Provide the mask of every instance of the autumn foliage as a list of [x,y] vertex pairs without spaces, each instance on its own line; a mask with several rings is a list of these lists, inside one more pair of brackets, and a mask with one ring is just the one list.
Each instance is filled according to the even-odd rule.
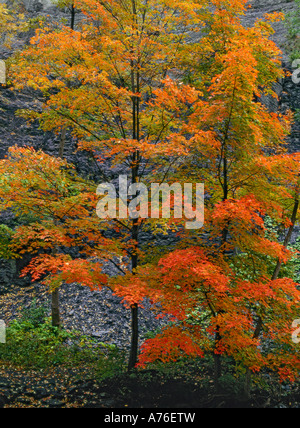
[[[30,44],[16,59],[11,70],[15,88],[32,87],[43,95],[43,109],[18,112],[29,120],[38,119],[44,130],[58,133],[67,128],[77,140],[79,149],[89,152],[99,169],[98,180],[109,182],[114,176],[114,167],[121,166],[132,182],[205,183],[205,224],[202,230],[188,231],[183,228],[183,219],[101,220],[96,216],[96,182],[80,177],[66,161],[28,148],[12,148],[7,158],[0,163],[2,201],[5,208],[12,207],[17,215],[33,214],[35,218],[29,225],[17,227],[12,246],[20,252],[38,252],[24,272],[39,280],[47,276],[46,283],[52,287],[75,282],[94,288],[109,286],[133,311],[134,318],[145,297],[150,299],[158,313],[169,317],[170,322],[159,334],[142,345],[138,366],[158,361],[173,361],[185,355],[192,357],[214,354],[217,373],[221,368],[221,355],[230,356],[242,367],[253,372],[266,368],[277,371],[282,379],[293,380],[298,375],[300,363],[295,346],[291,340],[291,323],[298,317],[300,296],[298,285],[290,277],[280,277],[280,267],[295,255],[288,248],[290,234],[299,216],[299,154],[289,154],[285,145],[293,115],[270,112],[261,101],[262,96],[277,97],[272,84],[284,76],[281,66],[281,52],[269,38],[273,34],[272,23],[283,18],[280,14],[270,14],[247,29],[240,22],[248,6],[245,0],[182,1],[166,0],[103,1],[77,0],[73,3],[85,16],[73,29],[57,23],[38,29]],[[163,248],[155,254],[139,237],[142,230],[177,234],[180,239],[174,248]],[[118,265],[120,276],[109,277],[102,272],[103,264],[109,261]],[[284,231],[285,241],[269,233],[266,224],[267,218]],[[114,228],[114,238],[107,239],[103,231]],[[80,248],[77,256],[72,258],[67,249]],[[138,345],[136,333],[132,343]]]

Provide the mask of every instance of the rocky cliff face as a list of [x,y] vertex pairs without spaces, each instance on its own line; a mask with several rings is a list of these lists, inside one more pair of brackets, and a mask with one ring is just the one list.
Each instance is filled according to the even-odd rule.
[[[276,84],[276,91],[279,97],[279,102],[271,98],[264,99],[265,102],[271,111],[276,111],[280,109],[283,112],[289,109],[295,110],[300,108],[300,84],[295,84],[290,76]],[[245,25],[250,25],[254,23],[256,19],[262,17],[265,13],[280,12],[286,14],[294,10],[295,6],[295,2],[290,0],[253,0],[249,2],[253,6],[248,11],[244,19]],[[287,41],[286,36],[287,32],[285,23],[276,23],[273,25],[275,32],[273,39],[281,49],[283,54],[282,57],[283,67],[287,70],[292,71],[289,55],[287,48]],[[296,152],[300,151],[300,123],[295,123],[292,130],[289,140],[289,148],[290,152]]]
[[[247,12],[245,19],[246,24],[250,25],[254,23],[256,19],[262,17],[265,13],[280,12],[285,14],[291,12],[295,7],[295,2],[292,0],[250,0],[251,8]],[[280,47],[284,47],[286,40],[286,31],[284,23],[275,23],[274,26],[275,31],[274,40]],[[284,51],[284,60],[288,60],[288,55]]]

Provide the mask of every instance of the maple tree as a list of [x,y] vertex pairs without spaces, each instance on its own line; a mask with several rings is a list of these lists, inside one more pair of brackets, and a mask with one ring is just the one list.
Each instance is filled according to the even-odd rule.
[[[162,97],[169,94],[163,88],[167,73],[173,69],[183,40],[192,23],[200,23],[202,16],[202,3],[197,1],[192,4],[163,1],[152,2],[134,1],[121,2],[117,1],[98,3],[85,1],[73,3],[86,15],[86,20],[81,21],[78,31],[65,27],[56,29],[46,28],[37,31],[36,37],[31,40],[31,47],[23,52],[18,63],[14,65],[14,85],[20,89],[25,85],[41,90],[47,99],[42,112],[25,112],[27,118],[38,118],[45,130],[59,130],[70,127],[75,137],[79,139],[79,148],[90,151],[99,166],[99,177],[106,182],[110,182],[114,171],[109,176],[103,173],[103,158],[112,165],[121,164],[131,183],[138,183],[145,174],[154,169],[158,171],[156,175],[160,182],[169,170],[170,160],[160,162],[160,171],[153,156],[158,145],[168,146],[171,154],[178,156],[183,151],[176,141],[176,131],[171,138],[170,129],[182,125],[179,116],[180,107],[187,110],[186,104],[192,95],[186,94],[183,86],[181,92],[181,99],[176,102],[174,112],[166,117],[156,115],[157,104],[151,102],[154,92],[160,91]],[[131,260],[130,269],[134,272],[138,264],[140,220],[134,219],[130,222],[117,222],[116,226],[127,242],[127,253]],[[138,307],[134,302],[131,307],[132,313],[132,351],[128,367],[134,367],[137,359],[138,329]],[[181,34],[176,34],[175,29],[181,26]],[[201,11],[193,12],[194,8]]]
[[[32,260],[22,274],[32,274],[32,280],[38,280],[43,279],[49,286],[52,293],[52,323],[55,327],[61,325],[58,290],[63,281],[69,283],[79,281],[83,284],[97,288],[107,283],[106,275],[102,273],[102,258],[118,251],[116,244],[105,238],[99,233],[97,225],[92,222],[91,213],[96,202],[96,197],[92,187],[86,182],[76,175],[74,168],[62,159],[49,156],[42,152],[37,152],[31,148],[20,148],[14,147],[9,149],[8,158],[1,161],[1,187],[2,209],[12,209],[17,218],[20,217],[20,224],[13,233],[9,247],[15,256],[20,256],[25,253],[32,254]],[[79,248],[80,257],[72,258],[69,250],[73,248]],[[24,224],[22,218],[29,213],[32,219]]]
[[[262,91],[276,97],[272,89],[272,82],[282,75],[279,49],[267,38],[273,31],[267,22],[258,22],[253,29],[243,29],[237,16],[244,10],[242,2],[231,7],[225,2],[214,2],[218,5],[211,23],[211,30],[206,39],[208,53],[218,51],[212,62],[215,67],[210,86],[206,89],[207,98],[195,101],[188,123],[194,163],[196,158],[199,166],[194,174],[205,181],[207,194],[206,215],[206,229],[213,241],[209,244],[206,236],[197,236],[203,247],[193,247],[171,253],[160,261],[158,266],[142,269],[136,279],[129,276],[123,279],[124,298],[128,293],[131,299],[135,299],[134,290],[139,293],[141,289],[181,323],[181,336],[178,326],[165,329],[157,338],[147,341],[143,348],[140,364],[160,359],[164,361],[175,358],[184,353],[201,355],[207,348],[214,353],[216,366],[216,382],[221,374],[221,354],[230,355],[254,372],[265,366],[278,371],[282,378],[294,379],[300,369],[295,347],[291,342],[291,325],[299,309],[299,292],[296,284],[290,278],[279,278],[280,267],[291,257],[286,249],[298,216],[299,198],[299,155],[284,154],[284,143],[289,127],[289,120],[278,114],[271,113],[258,101]],[[274,237],[266,238],[264,220],[265,215],[289,229],[284,242],[280,244]],[[211,131],[209,144],[198,137],[203,127]],[[272,341],[274,349],[261,351],[268,337]],[[191,327],[189,315],[198,311],[199,318]],[[174,99],[164,101],[166,106],[174,104],[177,95],[174,91]],[[186,238],[185,245],[191,245],[191,241]],[[280,18],[267,16],[268,20]],[[211,54],[206,61],[211,64]],[[210,312],[210,324],[206,319]]]
[[[29,119],[39,119],[43,129],[57,131],[70,127],[80,149],[89,151],[98,168],[100,180],[110,183],[114,177],[114,169],[121,165],[131,184],[142,182],[204,182],[206,191],[204,229],[200,231],[186,231],[181,228],[182,219],[169,221],[113,220],[118,234],[116,254],[126,255],[130,262],[119,268],[122,275],[108,280],[110,287],[128,303],[132,313],[132,341],[129,369],[136,365],[138,346],[138,307],[147,296],[164,312],[174,316],[174,324],[165,328],[161,334],[145,343],[140,360],[141,365],[160,359],[164,361],[175,359],[184,354],[203,356],[205,352],[213,353],[215,360],[216,384],[221,374],[221,355],[230,355],[251,371],[266,367],[277,370],[282,378],[293,378],[299,369],[299,362],[290,339],[290,327],[299,307],[299,291],[292,279],[279,277],[280,268],[292,255],[286,248],[298,215],[299,181],[299,155],[286,154],[284,142],[289,130],[291,117],[269,112],[260,101],[261,94],[276,97],[272,83],[282,77],[280,51],[270,39],[273,32],[271,22],[283,18],[280,14],[268,15],[249,29],[240,24],[246,9],[246,1],[214,0],[210,2],[161,0],[103,1],[81,0],[73,3],[86,15],[76,30],[65,27],[39,29],[28,47],[13,66],[15,86],[20,89],[27,86],[40,90],[47,98],[41,111],[22,112]],[[179,230],[180,240],[177,249],[156,260],[151,260],[151,250],[141,251],[140,229],[151,223],[162,228]],[[50,281],[70,280],[69,258],[46,255],[41,264],[37,258],[29,269],[38,279],[46,270],[52,273]],[[72,270],[82,282],[92,287],[97,285],[98,278],[86,259],[73,261]],[[289,230],[283,245],[274,236],[266,237],[265,215]],[[77,212],[75,220],[82,237],[94,225],[93,233],[100,239],[99,224],[89,212],[89,229],[85,225],[86,213]],[[263,348],[267,338],[273,343],[270,351]],[[99,257],[104,257],[106,247],[100,244]]]

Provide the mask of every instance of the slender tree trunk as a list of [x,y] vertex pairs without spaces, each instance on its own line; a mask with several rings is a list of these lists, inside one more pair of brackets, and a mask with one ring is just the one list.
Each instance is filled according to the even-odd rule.
[[[138,303],[131,305],[131,345],[128,366],[128,370],[129,372],[133,370],[138,360],[138,342],[139,334]],[[140,138],[139,97],[133,94],[132,101],[132,139],[139,141]],[[135,274],[136,269],[138,266],[138,253],[137,255],[138,244],[139,224],[137,219],[133,219],[132,224],[132,230],[131,235],[132,239],[135,243],[135,248],[131,256],[133,274]],[[132,163],[131,167],[132,171],[132,184],[137,183],[139,178],[140,152],[136,150],[132,157]],[[135,71],[135,64],[133,59],[131,59],[131,80],[132,92],[135,93],[140,91],[140,78],[139,71]],[[137,13],[135,0],[132,1],[133,25],[133,32],[137,30],[134,27],[137,23]],[[133,47],[132,52],[133,54]]]
[[59,307],[59,290],[57,287],[52,293],[51,309],[52,311],[52,326],[61,328],[60,312]]
[[131,306],[131,345],[129,358],[128,365],[128,372],[130,372],[134,369],[138,359],[138,339],[139,335],[138,316],[138,306],[139,305],[135,304]]
[[[52,322],[52,326],[61,328],[60,308],[59,301],[59,288],[58,288],[51,292],[51,304]],[[61,134],[60,140],[59,151],[58,156],[63,160],[65,144],[66,136],[66,128],[63,128]],[[57,248],[55,248],[55,253],[57,250]]]
[[[229,181],[228,174],[228,160],[227,141],[230,121],[229,120],[222,145],[222,165],[223,169],[222,174],[223,181],[222,184],[223,192],[223,196],[222,200],[225,201],[228,199],[228,179]],[[219,380],[222,374],[222,356],[218,353],[214,353],[214,382],[215,392],[219,393],[220,389]],[[221,247],[223,252],[225,252],[225,245],[227,241],[228,235],[228,227],[226,227],[222,230],[221,243]],[[219,344],[222,338],[220,332],[220,328],[218,325],[215,336],[215,350],[217,350]],[[223,312],[221,311],[218,313],[220,314]]]
[[[138,304],[132,304],[131,307],[131,343],[129,359],[128,364],[128,370],[129,372],[133,370],[137,362],[138,358],[138,347],[139,329],[138,308]],[[133,220],[132,233],[132,237],[136,244],[137,245],[138,233],[138,224],[137,220]],[[138,258],[137,253],[134,249],[131,257],[132,263],[132,271],[135,275],[135,271],[138,265]]]
[[[60,313],[59,302],[59,289],[57,288],[52,292],[51,299],[52,322],[52,326],[59,327],[61,327]],[[66,132],[66,128],[63,128],[61,134],[59,150],[58,157],[63,158],[65,143]],[[57,248],[55,248],[55,253],[57,250]]]
[[251,372],[249,368],[247,368],[246,371],[244,386],[244,390],[243,392],[244,394],[242,398],[244,402],[245,401],[247,402],[249,401],[251,397],[252,379]]
[[73,31],[75,27],[75,18],[76,10],[74,4],[72,4],[71,9],[71,22],[70,27]]
[[[129,359],[128,366],[128,370],[129,372],[133,370],[137,362],[138,358],[138,347],[139,329],[138,308],[138,304],[132,304],[131,307],[131,343]],[[138,229],[139,231],[138,221],[134,218],[132,226],[132,238],[135,243],[136,241],[136,247],[133,251],[131,258],[132,264],[132,273],[135,274],[135,271],[138,265],[138,257],[137,253],[138,239]],[[133,174],[133,179],[135,179],[135,174]]]
[[[219,380],[222,374],[222,362],[221,355],[219,354],[214,353],[214,385],[215,393],[219,393],[220,389],[220,387]],[[216,349],[219,342],[220,342],[221,338],[219,331],[219,325],[217,328],[217,331],[215,335],[215,347]]]
[[[52,322],[52,326],[59,327],[60,329],[61,325],[60,311],[59,298],[59,288],[56,288],[51,294],[51,306]],[[59,147],[58,155],[62,160],[64,156],[64,154],[67,128],[64,127],[61,132]],[[71,21],[70,28],[74,30],[75,18],[75,9],[74,4],[72,4],[71,11]]]
[[62,158],[63,158],[65,146],[66,139],[66,135],[67,129],[65,128],[63,128],[61,132],[59,148],[59,157]]

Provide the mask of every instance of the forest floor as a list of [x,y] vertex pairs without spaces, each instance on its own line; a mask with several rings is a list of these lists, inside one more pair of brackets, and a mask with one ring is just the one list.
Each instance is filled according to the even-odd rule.
[[9,408],[101,408],[105,409],[124,408],[163,408],[167,409],[208,408],[300,408],[300,390],[298,386],[290,389],[289,393],[277,387],[272,391],[254,390],[251,400],[245,402],[239,394],[225,393],[215,396],[212,381],[210,379],[204,388],[200,381],[179,379],[164,376],[160,373],[150,370],[146,371],[141,374],[121,375],[101,381],[90,379],[88,372],[59,368],[49,370],[29,371],[7,365],[0,365],[0,407]]
[[[107,409],[120,408],[237,408],[300,408],[300,384],[290,385],[282,385],[268,374],[261,376],[253,385],[251,399],[247,401],[243,399],[243,381],[235,377],[233,367],[227,362],[227,371],[223,378],[223,392],[216,395],[214,389],[212,362],[208,360],[199,362],[186,362],[182,365],[155,370],[140,370],[129,375],[119,361],[113,357],[101,360],[97,354],[97,370],[102,373],[97,375],[84,358],[80,367],[65,359],[63,364],[36,369],[30,357],[34,355],[33,344],[27,348],[22,334],[19,338],[24,345],[23,353],[28,353],[27,364],[34,369],[13,364],[9,352],[4,360],[0,360],[0,407],[11,408],[99,408]],[[130,317],[118,300],[107,290],[93,293],[83,287],[75,286],[61,290],[61,302],[64,322],[70,330],[81,329],[95,338],[123,349],[127,346]],[[49,294],[42,291],[39,285],[26,288],[13,287],[10,293],[0,296],[0,314],[7,324],[16,319],[20,319],[22,312],[36,300],[38,308],[48,304]],[[145,308],[141,318],[144,331],[152,331],[161,326],[149,309]],[[18,353],[21,351],[16,337],[14,344]],[[45,358],[49,349],[44,348]],[[107,366],[102,365],[106,360]],[[47,333],[48,329],[41,331]]]

